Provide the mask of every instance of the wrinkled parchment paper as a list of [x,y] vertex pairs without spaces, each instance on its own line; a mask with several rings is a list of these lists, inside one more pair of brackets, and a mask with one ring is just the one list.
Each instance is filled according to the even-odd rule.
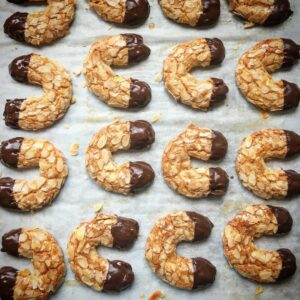
[[[165,292],[165,299],[296,299],[300,292],[300,271],[289,281],[276,285],[271,284],[263,285],[264,293],[255,295],[257,285],[241,277],[229,267],[223,255],[221,233],[226,223],[245,205],[264,202],[242,187],[235,171],[235,159],[239,144],[243,137],[258,129],[277,127],[300,132],[300,109],[285,113],[262,114],[245,100],[239,92],[234,79],[234,71],[239,55],[259,40],[270,37],[294,38],[299,44],[300,1],[291,1],[294,14],[286,23],[274,28],[255,27],[244,31],[243,23],[229,12],[226,1],[221,1],[222,9],[220,19],[216,26],[206,29],[195,29],[175,24],[164,17],[157,1],[152,0],[150,17],[144,26],[133,29],[124,28],[102,21],[88,6],[86,0],[78,0],[78,9],[69,35],[50,46],[36,48],[18,43],[5,36],[2,29],[0,33],[0,111],[2,115],[6,98],[23,98],[27,96],[38,95],[41,91],[40,87],[30,86],[15,82],[9,75],[7,67],[11,60],[17,56],[34,52],[55,59],[68,69],[73,79],[73,89],[76,100],[62,120],[49,129],[34,133],[10,129],[0,122],[0,140],[21,136],[39,137],[51,140],[66,156],[69,168],[69,176],[59,196],[52,205],[32,214],[23,214],[0,209],[0,235],[14,228],[38,226],[50,231],[58,241],[64,252],[68,269],[65,283],[52,298],[57,299],[147,299],[156,289]],[[102,211],[136,219],[140,225],[140,235],[132,249],[123,251],[99,247],[99,253],[111,259],[121,259],[130,263],[135,273],[135,282],[131,288],[119,294],[97,293],[76,281],[68,265],[66,254],[67,241],[71,232],[80,222],[92,219],[95,213],[94,204],[103,203]],[[118,117],[122,120],[144,119],[149,121],[161,113],[160,119],[153,125],[156,132],[156,141],[150,150],[115,155],[117,161],[144,160],[150,163],[156,172],[155,183],[143,193],[128,197],[106,192],[87,176],[85,165],[85,150],[95,132]],[[184,243],[178,247],[179,254],[191,257],[201,256],[211,261],[218,268],[215,284],[205,290],[192,292],[179,290],[164,283],[153,273],[144,258],[144,245],[152,226],[157,219],[175,210],[193,210],[208,216],[215,225],[209,239],[201,243]],[[191,122],[220,131],[227,137],[229,144],[228,152],[224,160],[216,164],[225,169],[231,178],[228,191],[224,197],[198,200],[189,200],[173,192],[164,182],[161,173],[161,156],[168,141],[182,131]],[[131,67],[115,70],[120,74],[147,81],[152,87],[152,102],[144,109],[134,112],[127,112],[111,108],[100,101],[84,87],[84,75],[75,76],[73,72],[78,73],[93,41],[104,36],[127,32],[142,34],[146,44],[152,48],[151,56],[145,61]],[[198,37],[217,37],[223,40],[226,50],[226,57],[222,65],[206,70],[197,70],[192,73],[202,79],[210,75],[224,79],[230,89],[226,101],[209,112],[196,111],[174,101],[165,90],[161,77],[162,62],[175,44]],[[288,201],[271,201],[267,203],[286,207],[295,219],[291,233],[283,237],[260,238],[257,244],[268,249],[289,248],[295,253],[300,264],[300,207],[299,197]],[[21,7],[1,0],[0,9],[0,20],[1,26],[9,15],[16,11],[35,11],[40,7]],[[21,171],[9,169],[0,165],[0,175],[18,178],[31,178],[38,175],[38,170]],[[11,257],[4,253],[0,253],[0,265],[11,265],[18,268],[31,267],[29,260]],[[277,72],[274,76],[300,84],[300,69],[298,64],[291,71]],[[276,161],[269,164],[300,171],[300,156],[287,161]],[[71,144],[79,144],[79,156],[70,156]],[[194,165],[205,165],[199,161],[193,161]],[[155,28],[150,30],[150,23],[155,24]]]

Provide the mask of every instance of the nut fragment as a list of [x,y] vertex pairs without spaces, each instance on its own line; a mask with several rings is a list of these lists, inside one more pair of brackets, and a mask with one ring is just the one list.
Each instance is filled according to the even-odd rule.
[[28,299],[45,299],[56,291],[63,282],[66,270],[62,251],[52,235],[48,232],[38,228],[29,229],[25,228],[21,228],[10,231],[2,236],[2,247],[1,251],[6,252],[11,255],[30,258],[34,269],[33,274],[28,268],[20,271],[12,267],[4,267],[0,268],[0,299],[7,299],[21,300]]
[[296,107],[299,105],[300,97],[300,92],[299,88],[296,84],[283,80],[277,80],[273,79],[270,73],[284,67],[291,67],[300,57],[300,46],[289,39],[278,38],[280,39],[267,39],[259,42],[248,50],[240,57],[236,70],[236,80],[239,88],[247,100],[262,110],[271,111],[275,111],[291,109]]
[[174,286],[184,289],[195,289],[209,285],[214,282],[216,271],[215,267],[207,260],[199,257],[192,259],[177,255],[176,250],[177,244],[184,241],[198,241],[206,239],[210,235],[213,225],[208,218],[197,213],[180,211],[176,213],[170,214],[159,220],[155,223],[147,240],[145,252],[145,256],[153,271],[163,280]]
[[62,187],[64,183],[68,173],[66,162],[61,152],[54,147],[51,143],[46,140],[27,138],[16,138],[1,142],[0,149],[0,158],[1,162],[10,167],[15,167],[20,169],[38,167],[39,165],[40,173],[39,178],[30,180],[20,179],[14,179],[7,177],[0,178],[0,205],[7,208],[16,209],[24,211],[30,211],[39,209],[46,205],[51,203],[55,199]]
[[62,66],[56,62],[45,57],[35,54],[21,56],[14,59],[9,66],[9,70],[12,77],[17,81],[22,82],[41,85],[45,94],[39,97],[31,97],[24,99],[7,100],[5,107],[4,116],[6,125],[13,128],[19,128],[34,131],[46,128],[50,126],[55,122],[63,117],[72,102],[72,84],[70,76]]
[[203,80],[199,80],[189,73],[190,70],[195,67],[206,67],[213,65],[220,64],[223,60],[225,56],[225,50],[222,41],[218,39],[199,38],[177,45],[165,60],[163,70],[163,76],[166,88],[169,92],[176,100],[181,102],[196,109],[207,111],[211,105],[224,99],[228,90],[228,88],[222,79],[214,78],[210,78]]
[[291,276],[296,272],[296,264],[295,257],[289,249],[279,249],[275,251],[262,250],[257,248],[254,243],[254,238],[259,238],[265,235],[271,235],[287,233],[291,230],[293,221],[289,213],[286,209],[280,207],[260,205],[252,205],[241,211],[225,226],[223,237],[223,241],[224,253],[230,265],[238,271],[243,276],[257,282],[274,282],[282,280]]
[[244,138],[239,149],[236,161],[236,170],[243,185],[255,194],[260,197],[267,200],[271,198],[283,198],[298,195],[300,192],[300,175],[292,170],[287,170],[270,168],[265,164],[265,160],[272,158],[276,158],[283,159],[300,152],[300,136],[291,131],[279,129],[266,129],[254,132],[249,136]]
[[94,42],[87,58],[84,63],[84,71],[87,81],[87,85],[90,90],[102,100],[112,107],[125,108],[140,108],[146,106],[149,102],[151,98],[151,89],[147,83],[131,78],[126,78],[118,75],[113,72],[110,66],[125,66],[133,62],[139,62],[147,58],[150,54],[150,49],[143,43],[143,39],[140,35],[132,34],[120,34],[122,35],[107,36],[98,41]]
[[[48,6],[42,11],[30,13],[23,13],[17,12],[7,19],[4,25],[4,32],[14,39],[21,42],[25,42],[29,44],[37,46],[41,45],[48,44],[68,34],[70,26],[74,17],[76,6],[76,0],[47,0]],[[37,0],[24,0],[20,1],[12,0],[9,1],[17,4],[25,3],[37,3]]]
[[79,145],[80,144],[72,144],[70,151],[70,155],[73,156],[74,156],[78,155]]
[[121,249],[129,248],[137,238],[138,234],[139,226],[135,220],[111,215],[97,214],[95,218],[88,222],[81,223],[72,233],[68,242],[67,251],[71,268],[75,275],[76,279],[82,282],[97,291],[120,291],[125,289],[131,285],[134,279],[134,275],[131,267],[128,263],[121,261],[111,261],[103,257],[98,255],[96,249],[99,245]]
[[162,172],[165,180],[170,187],[180,194],[192,198],[198,198],[210,195],[214,195],[218,196],[222,195],[226,192],[228,184],[228,177],[225,171],[220,168],[192,168],[191,163],[191,156],[203,160],[219,160],[225,156],[227,149],[227,141],[221,133],[207,128],[197,128],[194,124],[190,124],[184,131],[174,139],[170,141],[164,151],[162,159]]
[[154,172],[151,166],[147,163],[138,161],[134,162],[124,163],[117,166],[113,160],[112,153],[123,150],[137,149],[142,149],[149,148],[155,138],[155,134],[150,123],[141,120],[133,122],[122,122],[116,121],[112,124],[100,130],[93,138],[86,152],[86,165],[89,175],[96,180],[98,184],[108,191],[124,194],[128,194],[139,190],[151,184],[154,179]]

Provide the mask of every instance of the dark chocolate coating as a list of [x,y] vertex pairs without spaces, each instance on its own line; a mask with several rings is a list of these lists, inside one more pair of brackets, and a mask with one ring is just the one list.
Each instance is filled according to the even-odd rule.
[[137,62],[144,60],[149,56],[151,51],[149,47],[146,46],[143,42],[143,37],[139,35],[135,34],[121,34],[124,38],[126,42],[126,45],[128,49],[128,63]]
[[134,242],[137,238],[139,230],[139,224],[134,220],[129,218],[117,217],[117,223],[111,227],[111,233],[113,237],[113,247],[120,249],[128,248],[131,247]]
[[294,41],[290,39],[286,39],[282,38],[282,40],[284,48],[284,56],[283,63],[281,67],[285,68],[286,67],[290,67],[294,64],[295,64],[298,59],[300,59],[300,45],[297,45]]
[[298,107],[300,99],[300,91],[298,86],[294,83],[289,82],[284,80],[282,80],[284,87],[284,102],[283,109],[286,110]]
[[287,152],[286,157],[288,157],[300,153],[300,136],[294,132],[293,131],[285,130],[284,131],[286,136],[286,140]]
[[285,170],[285,172],[287,176],[288,182],[288,186],[287,197],[291,197],[296,196],[300,194],[300,174],[296,172],[293,170]]
[[0,146],[0,159],[2,163],[9,167],[17,167],[19,154],[24,138],[20,137],[16,137],[2,142]]
[[277,279],[277,281],[280,281],[292,276],[296,271],[297,268],[296,263],[296,259],[293,253],[288,249],[287,249],[282,248],[277,250],[281,258],[282,262],[282,267],[279,275]]
[[139,161],[135,161],[137,162],[131,162],[129,163],[130,175],[130,192],[134,193],[150,185],[151,185],[154,180],[155,174],[152,168],[149,164]]
[[293,224],[293,220],[289,212],[285,209],[286,208],[269,205],[268,206],[271,210],[275,216],[278,224],[277,234],[288,233],[291,229]]
[[192,259],[193,267],[194,282],[193,283],[193,289],[202,288],[211,284],[214,282],[216,274],[216,269],[214,265],[212,264],[207,260],[203,258],[198,257]]
[[134,273],[133,273],[131,265],[125,262],[119,260],[115,260],[113,261],[109,261],[109,267],[107,275],[105,281],[104,280],[103,291],[107,292],[112,291],[119,292],[127,288],[133,283],[134,279]]
[[27,19],[28,13],[16,12],[8,18],[6,20],[4,24],[4,31],[8,36],[17,41],[21,42],[25,42],[25,24]]
[[138,121],[130,122],[130,149],[134,149],[137,150],[147,148],[149,148],[151,144],[155,141],[155,133],[153,129],[151,124],[149,122],[142,120],[136,120]]
[[211,56],[210,66],[211,65],[217,65],[221,63],[224,60],[225,56],[225,49],[223,44],[221,40],[217,38],[213,38],[213,39],[206,38],[207,43],[210,50]]
[[202,12],[200,15],[196,26],[203,26],[215,24],[218,19],[220,15],[220,1],[218,0],[201,0],[202,4]]
[[213,104],[221,101],[225,99],[226,95],[227,94],[229,90],[227,85],[226,85],[222,79],[215,78],[211,78],[211,79],[213,82],[213,91],[211,97],[211,103]]
[[144,107],[150,102],[151,98],[151,89],[149,85],[145,82],[141,81],[131,78],[130,87],[130,97],[129,101],[128,108],[140,108]]
[[30,1],[28,0],[6,0],[11,3],[18,4],[28,3]]
[[291,16],[293,12],[290,8],[290,5],[289,0],[274,0],[274,6],[272,11],[268,17],[263,23],[262,25],[267,26],[272,26],[277,25],[283,22]]
[[14,78],[16,81],[28,83],[28,73],[29,65],[32,54],[28,54],[30,55],[26,55],[20,56],[16,58],[10,63],[9,68],[9,72],[13,79]]
[[19,239],[22,229],[20,228],[16,229],[15,229],[8,232],[2,236],[2,247],[1,251],[9,254],[15,256],[19,256],[18,247],[19,249]]
[[16,282],[18,270],[12,267],[6,266],[1,268],[0,269],[0,299],[5,300],[13,300],[14,287]]
[[8,99],[10,100],[5,100],[7,101],[5,105],[4,113],[3,114],[6,126],[10,127],[14,129],[18,129],[20,128],[18,124],[19,118],[19,114],[22,103],[22,102],[27,99],[12,99],[14,100]]
[[126,9],[123,24],[130,25],[132,26],[144,23],[148,17],[150,12],[150,8],[149,4],[147,0],[126,0]]
[[210,192],[209,195],[219,196],[224,195],[227,189],[229,181],[227,173],[222,169],[218,167],[214,168],[209,168],[209,172],[210,180],[209,188]]
[[7,177],[2,177],[4,178],[0,178],[0,205],[3,207],[11,209],[18,209],[18,208],[17,204],[13,195],[13,188],[15,181],[14,179]]
[[186,211],[186,213],[195,224],[194,241],[200,241],[207,238],[211,233],[211,231],[214,225],[213,224],[208,218],[202,215],[195,212],[190,211]]
[[222,133],[218,131],[212,130],[212,138],[213,136],[212,143],[211,154],[210,159],[213,160],[219,160],[223,158],[226,154],[228,146],[227,140],[226,139]]

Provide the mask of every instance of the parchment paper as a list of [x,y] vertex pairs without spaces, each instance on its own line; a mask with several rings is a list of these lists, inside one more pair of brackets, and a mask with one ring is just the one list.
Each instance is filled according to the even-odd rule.
[[[58,241],[64,252],[68,269],[65,283],[52,298],[57,299],[127,299],[131,300],[147,298],[154,290],[162,290],[168,299],[296,299],[300,292],[300,271],[288,282],[275,285],[271,284],[263,285],[264,293],[259,296],[255,295],[256,284],[241,277],[229,267],[223,255],[221,233],[226,223],[245,205],[264,202],[242,187],[235,171],[235,158],[241,139],[255,130],[273,127],[283,128],[300,132],[299,121],[300,109],[285,113],[262,114],[245,100],[239,92],[234,79],[234,72],[238,58],[247,49],[259,40],[270,37],[292,38],[299,43],[300,1],[290,1],[295,15],[279,27],[269,28],[258,27],[244,31],[243,23],[229,12],[226,1],[221,1],[222,9],[220,19],[216,26],[206,29],[195,29],[175,24],[164,17],[157,1],[152,1],[150,18],[144,25],[135,29],[119,27],[102,21],[88,6],[86,1],[79,0],[75,20],[68,36],[50,46],[36,48],[13,41],[4,34],[2,28],[0,34],[0,113],[4,110],[5,99],[38,95],[41,91],[40,87],[28,86],[16,82],[10,77],[7,67],[11,60],[17,56],[34,52],[57,60],[72,73],[74,96],[78,99],[62,120],[49,129],[34,133],[10,129],[0,122],[0,140],[21,136],[28,136],[49,139],[66,155],[69,168],[69,176],[59,196],[52,205],[32,214],[23,214],[0,209],[0,234],[19,227],[40,227],[50,231]],[[66,244],[71,231],[82,221],[92,219],[95,213],[93,205],[103,203],[103,213],[113,213],[136,219],[140,225],[140,236],[131,250],[121,251],[101,247],[98,252],[111,259],[121,259],[130,263],[135,273],[135,282],[131,288],[119,294],[97,293],[76,281],[67,261]],[[156,141],[150,150],[115,155],[117,161],[144,160],[150,163],[156,172],[155,182],[147,191],[128,197],[103,191],[87,174],[85,167],[85,150],[95,132],[112,122],[116,116],[124,120],[149,119],[159,113],[163,116],[153,125],[156,132]],[[192,292],[180,290],[162,282],[151,270],[144,258],[144,248],[147,236],[156,220],[175,210],[194,210],[209,217],[215,226],[209,239],[202,243],[187,243],[179,246],[178,252],[189,257],[203,257],[210,260],[217,268],[217,276],[214,284],[205,290]],[[231,178],[228,191],[224,197],[198,200],[189,200],[173,192],[164,182],[161,172],[161,156],[168,141],[182,131],[191,122],[220,131],[227,137],[229,144],[228,152],[224,160],[216,164],[225,169]],[[76,77],[73,73],[79,71],[93,41],[107,35],[128,32],[142,34],[146,44],[151,47],[152,53],[148,60],[131,67],[115,70],[120,74],[147,81],[152,87],[152,102],[144,109],[134,112],[128,112],[111,108],[99,100],[84,87],[85,76]],[[222,65],[208,70],[197,70],[192,72],[201,79],[211,75],[223,79],[230,88],[225,102],[209,112],[196,111],[174,101],[167,93],[162,82],[158,82],[163,60],[175,44],[198,37],[217,37],[223,40],[226,50],[226,57]],[[294,252],[300,264],[300,218],[299,197],[289,201],[271,201],[267,203],[286,207],[292,213],[294,224],[291,233],[283,237],[262,238],[257,244],[268,249],[289,248]],[[35,11],[40,7],[22,7],[1,1],[0,8],[1,25],[14,11]],[[31,178],[38,175],[38,170],[26,171],[13,170],[0,165],[0,175],[16,178]],[[15,258],[0,252],[0,265],[11,265],[18,268],[31,267],[29,260]],[[287,72],[277,72],[274,76],[300,84],[300,65]],[[300,156],[291,160],[271,162],[272,165],[300,171]],[[77,142],[80,146],[78,156],[70,156],[70,147]],[[193,161],[194,165],[205,165],[199,161]],[[154,29],[149,28],[150,23],[156,24]]]

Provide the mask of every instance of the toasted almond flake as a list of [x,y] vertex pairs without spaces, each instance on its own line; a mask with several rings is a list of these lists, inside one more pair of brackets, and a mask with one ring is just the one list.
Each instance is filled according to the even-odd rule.
[[81,87],[86,88],[87,87],[87,83],[84,81],[82,82],[81,83]]
[[255,292],[256,295],[262,294],[264,291],[264,290],[263,286],[257,286]]
[[269,113],[265,111],[260,111],[260,115],[261,119],[268,119],[269,117]]
[[163,74],[162,70],[158,72],[155,74],[155,81],[157,82],[161,82],[163,78]]
[[151,118],[152,123],[156,123],[161,117],[162,115],[163,114],[159,112],[159,113],[156,114],[152,116],[152,120]]
[[70,149],[70,155],[72,156],[74,156],[78,155],[79,145],[80,144],[72,144],[72,145]]
[[103,206],[103,204],[101,203],[97,203],[93,205],[93,208],[95,212],[97,212],[101,211],[101,210]]
[[79,76],[80,76],[82,71],[80,70],[77,70],[73,71],[73,74],[78,77]]

